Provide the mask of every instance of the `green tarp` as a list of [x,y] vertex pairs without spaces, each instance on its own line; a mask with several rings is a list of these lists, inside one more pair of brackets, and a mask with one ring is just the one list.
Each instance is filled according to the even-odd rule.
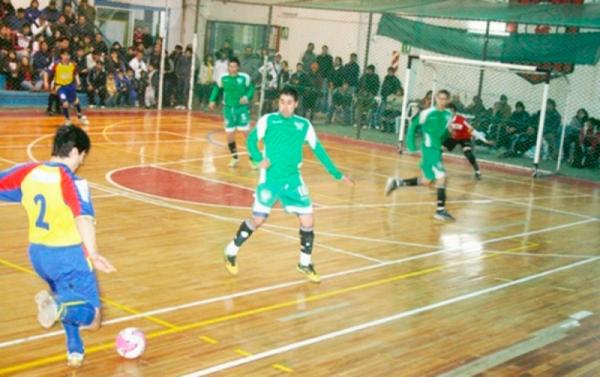
[[351,11],[364,12],[387,13],[405,16],[428,17],[469,20],[479,20],[541,25],[566,26],[589,28],[600,28],[600,3],[590,3],[581,5],[565,4],[510,4],[506,2],[498,2],[478,0],[239,0],[234,2],[252,4]]
[[[528,34],[512,34],[508,36],[490,36],[487,53],[487,60],[515,63],[563,63],[595,65],[600,57],[600,32],[588,33],[574,33]],[[406,19],[389,14],[384,14],[379,23],[377,33],[419,48],[448,55],[474,59],[482,59],[485,40],[485,35],[472,33],[462,29],[442,27]]]

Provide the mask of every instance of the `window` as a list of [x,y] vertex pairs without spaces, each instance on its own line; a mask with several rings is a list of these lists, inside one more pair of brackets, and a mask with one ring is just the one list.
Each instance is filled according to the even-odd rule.
[[[491,35],[502,36],[506,36],[510,34],[507,31],[507,24],[504,22],[490,22],[490,26],[489,33]],[[468,21],[467,26],[468,32],[478,34],[486,34],[486,27],[487,21]]]

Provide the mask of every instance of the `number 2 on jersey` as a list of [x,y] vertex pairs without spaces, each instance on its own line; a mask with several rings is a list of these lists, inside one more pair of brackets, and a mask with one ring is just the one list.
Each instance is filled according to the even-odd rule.
[[38,203],[40,207],[40,211],[37,219],[35,225],[39,228],[47,230],[49,230],[50,225],[46,222],[44,220],[46,212],[46,198],[41,194],[39,194],[34,197],[34,201],[37,206]]

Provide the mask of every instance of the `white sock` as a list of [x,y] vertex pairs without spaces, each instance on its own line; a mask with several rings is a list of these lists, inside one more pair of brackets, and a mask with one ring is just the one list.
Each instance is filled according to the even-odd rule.
[[311,254],[307,254],[302,252],[300,254],[300,264],[303,266],[307,266],[311,264],[312,262]]
[[232,240],[227,246],[225,250],[226,255],[231,256],[237,256],[238,250],[239,252],[239,246],[238,248]]

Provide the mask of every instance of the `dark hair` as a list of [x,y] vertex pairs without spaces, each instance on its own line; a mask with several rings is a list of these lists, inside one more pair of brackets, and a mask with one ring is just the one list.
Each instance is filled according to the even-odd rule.
[[74,147],[81,153],[86,152],[90,153],[91,145],[90,138],[84,130],[80,128],[71,126],[62,126],[57,129],[54,139],[52,154],[53,157],[68,157]]
[[584,115],[584,120],[588,118],[589,118],[589,114],[585,108],[581,108],[577,110],[576,115],[580,112],[582,112],[586,115]]
[[372,63],[371,65],[368,65],[367,68],[368,70],[372,70],[375,71],[375,67]]
[[232,57],[229,59],[229,63],[235,63],[239,66],[237,67],[241,66],[239,59],[236,57]]
[[298,102],[298,94],[297,90],[291,87],[287,86],[280,91],[279,96],[288,95],[294,98],[294,101]]
[[555,100],[551,99],[548,99],[547,102],[547,104],[551,104],[552,106],[556,107],[556,103]]
[[65,55],[70,55],[70,52],[66,49],[62,49],[60,52],[60,54],[61,56],[67,54]]
[[450,97],[450,93],[449,91],[445,89],[442,89],[437,92],[438,96],[440,94],[445,94],[449,99]]
[[515,107],[521,107],[521,108],[525,109],[525,107],[523,103],[524,102],[519,101],[517,103],[516,101]]

